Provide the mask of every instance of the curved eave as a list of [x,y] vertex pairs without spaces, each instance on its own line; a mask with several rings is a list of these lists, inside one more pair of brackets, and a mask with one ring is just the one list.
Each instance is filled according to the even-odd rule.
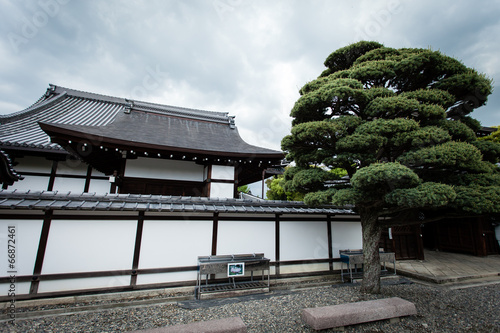
[[76,129],[72,129],[52,124],[40,122],[39,125],[50,137],[52,141],[60,144],[64,147],[64,142],[72,141],[95,146],[109,146],[128,150],[132,149],[138,151],[147,151],[155,153],[170,153],[174,152],[205,156],[240,158],[264,159],[271,160],[282,160],[285,156],[283,152],[270,151],[254,151],[234,152],[198,149],[179,147],[134,141],[135,140],[125,140],[117,138],[108,137],[104,135],[98,135],[82,131]]

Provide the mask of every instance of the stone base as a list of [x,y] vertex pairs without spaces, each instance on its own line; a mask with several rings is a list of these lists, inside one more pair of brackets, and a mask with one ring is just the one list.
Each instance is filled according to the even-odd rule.
[[197,299],[203,300],[221,298],[225,298],[241,296],[260,293],[267,293],[271,290],[267,287],[263,288],[244,289],[240,290],[228,290],[213,292],[208,292],[199,294],[199,298]]

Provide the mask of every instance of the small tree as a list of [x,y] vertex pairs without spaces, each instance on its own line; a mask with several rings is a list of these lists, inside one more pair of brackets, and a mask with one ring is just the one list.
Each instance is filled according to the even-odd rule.
[[[266,180],[268,190],[266,194],[268,200],[277,200],[300,201],[304,201],[304,193],[300,191],[300,185],[294,184],[293,181],[289,181],[287,182],[284,175],[278,175]],[[347,175],[346,170],[338,168],[337,169],[329,170],[329,179],[333,179],[338,180]],[[290,177],[291,173],[290,172],[286,174],[290,180],[294,180]],[[295,180],[300,181],[299,176]],[[298,190],[295,186],[299,186]]]
[[244,186],[240,186],[236,189],[240,192],[248,194],[250,193],[250,189],[249,185],[242,185]]
[[[295,166],[285,171],[285,189],[306,193],[304,201],[311,205],[330,203],[337,205],[353,204],[360,216],[363,237],[364,267],[361,292],[380,293],[380,269],[378,245],[383,227],[426,222],[448,216],[497,213],[500,209],[500,176],[498,168],[494,164],[498,157],[498,144],[485,146],[477,139],[475,133],[480,127],[480,123],[467,115],[484,104],[492,90],[490,79],[452,58],[428,49],[399,49],[389,48],[375,42],[359,42],[333,52],[325,61],[326,70],[315,80],[304,85],[300,91],[301,96],[291,111],[293,119],[291,134],[282,139],[282,149],[288,153],[287,160],[295,161]],[[351,184],[330,187],[327,182],[335,178],[329,171],[335,168],[346,169]]]
[[486,136],[479,138],[480,141],[490,141],[500,143],[500,126],[495,126],[493,127],[498,129],[494,132]]

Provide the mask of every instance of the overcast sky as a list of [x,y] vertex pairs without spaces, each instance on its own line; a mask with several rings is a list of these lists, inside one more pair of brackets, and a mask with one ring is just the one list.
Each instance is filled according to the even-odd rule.
[[[291,131],[289,113],[299,95],[298,91],[305,83],[314,79],[323,71],[325,58],[336,49],[360,40],[374,40],[390,47],[431,47],[457,59],[485,74],[496,82],[500,82],[500,1],[486,0],[421,0],[417,1],[389,0],[374,1],[312,0],[253,1],[249,0],[147,0],[142,1],[64,0],[16,1],[0,0],[0,114],[7,114],[24,109],[41,97],[50,83],[74,89],[177,106],[227,112],[235,117],[241,135],[248,143],[280,150],[280,140]],[[500,91],[494,91],[486,106],[472,113],[485,126],[500,125]]]

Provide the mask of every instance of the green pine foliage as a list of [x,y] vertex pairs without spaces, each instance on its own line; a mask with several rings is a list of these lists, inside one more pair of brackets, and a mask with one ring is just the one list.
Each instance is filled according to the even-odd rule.
[[[282,148],[295,166],[288,168],[282,181],[284,190],[303,193],[305,202],[312,205],[332,203],[338,205],[352,204],[360,214],[363,229],[388,226],[392,223],[421,223],[421,216],[445,216],[465,214],[491,214],[500,212],[499,197],[500,181],[498,163],[500,156],[500,147],[494,138],[488,141],[477,139],[476,134],[481,124],[469,115],[485,103],[492,90],[492,81],[484,75],[464,65],[460,61],[430,49],[396,49],[385,47],[379,43],[362,41],[342,48],[329,55],[325,62],[326,69],[317,79],[305,84],[291,112],[293,118],[291,134],[282,139]],[[337,168],[345,170],[350,178],[350,186],[325,186],[334,178],[328,171]],[[364,291],[377,291],[366,287]]]

